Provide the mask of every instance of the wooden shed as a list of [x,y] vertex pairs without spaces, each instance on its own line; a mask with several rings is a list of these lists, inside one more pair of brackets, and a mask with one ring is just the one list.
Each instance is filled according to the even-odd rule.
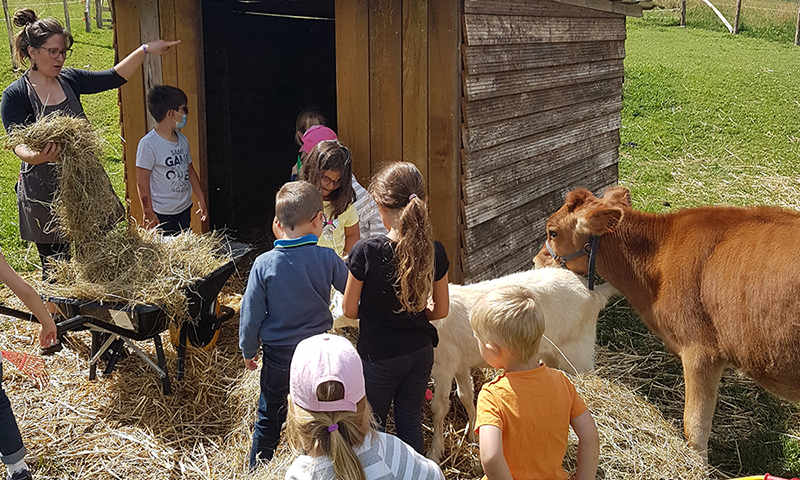
[[209,201],[210,222],[195,229],[226,228],[238,233],[260,228],[268,232],[274,209],[274,193],[286,181],[295,158],[294,120],[301,109],[312,103],[322,107],[340,138],[353,152],[355,176],[364,186],[384,161],[409,161],[417,165],[427,179],[430,209],[437,238],[444,244],[451,262],[450,281],[473,282],[529,268],[534,253],[542,246],[545,220],[560,204],[567,189],[580,185],[596,191],[617,181],[617,172],[626,16],[640,16],[646,2],[596,0],[113,0],[116,51],[120,57],[154,38],[180,39],[182,43],[163,58],[149,56],[141,74],[119,89],[130,214],[142,218],[134,182],[136,144],[149,128],[144,99],[148,87],[163,82],[181,87],[189,96],[190,124],[183,130],[190,139],[193,157]]

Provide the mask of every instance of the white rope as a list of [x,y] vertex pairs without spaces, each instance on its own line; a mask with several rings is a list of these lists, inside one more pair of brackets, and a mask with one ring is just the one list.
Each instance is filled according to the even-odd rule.
[[541,336],[548,341],[561,355],[566,361],[573,370],[577,376],[579,373],[576,368],[559,347],[551,340],[545,335]]

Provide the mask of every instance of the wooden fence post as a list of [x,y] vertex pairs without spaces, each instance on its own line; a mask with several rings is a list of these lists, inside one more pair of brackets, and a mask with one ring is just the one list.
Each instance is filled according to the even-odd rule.
[[65,18],[65,26],[68,33],[71,33],[71,29],[70,18],[67,0],[62,1],[63,5]]
[[798,13],[798,17],[796,25],[796,31],[794,45],[796,46],[800,45],[800,8],[799,6]]
[[8,34],[8,38],[12,68],[16,71],[18,67],[15,61],[13,53],[14,53],[13,42],[13,28],[10,20],[7,0],[2,0],[5,18],[5,22],[7,27]]
[[92,31],[91,30],[91,23],[90,12],[91,14],[90,6],[90,2],[89,0],[85,0],[84,18],[85,22],[85,29],[87,33]]
[[681,0],[680,15],[680,27],[685,27],[686,25],[686,0]]
[[742,0],[737,0],[736,4],[736,8],[734,21],[733,34],[737,34],[739,29],[740,19],[741,6]]

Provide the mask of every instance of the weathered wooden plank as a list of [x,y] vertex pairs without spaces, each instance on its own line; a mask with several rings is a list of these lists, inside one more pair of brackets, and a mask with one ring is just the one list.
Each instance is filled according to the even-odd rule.
[[603,116],[614,112],[619,113],[622,109],[622,96],[612,96],[546,111],[521,117],[517,117],[493,123],[467,128],[464,137],[464,143],[467,151],[472,152],[491,147],[571,124],[577,123],[587,119]]
[[501,169],[528,158],[533,157],[605,132],[619,130],[621,122],[620,116],[617,112],[605,116],[587,120],[583,122],[570,125],[522,139],[475,152],[467,152],[464,158],[463,167],[465,176],[469,178],[474,177],[495,169]]
[[[146,43],[161,38],[159,20],[159,6],[157,0],[139,0],[139,13],[140,33],[141,43]],[[163,84],[162,73],[162,60],[160,55],[146,55],[142,66],[144,74],[145,90],[144,94],[146,99],[147,95],[154,86]],[[147,117],[147,128],[149,130],[155,127],[156,122],[152,116],[148,112]]]
[[368,0],[340,0],[335,2],[336,36],[337,115],[338,125],[338,135],[341,140],[351,151],[353,158],[353,172],[358,180],[365,186],[371,176],[370,155],[370,101],[369,38],[369,23]]
[[436,238],[443,244],[450,260],[449,282],[461,283],[463,276],[461,257],[461,221],[460,156],[460,104],[461,94],[460,85],[461,67],[460,63],[461,29],[460,0],[437,0],[428,4],[428,73],[428,136],[429,208]]
[[370,92],[371,171],[376,171],[383,162],[402,160],[403,117],[402,84],[403,77],[402,66],[402,0],[374,0],[368,2],[369,14],[369,50]]
[[481,45],[503,45],[518,44],[625,40],[625,17],[611,18],[588,18],[476,15],[464,15],[468,46]]
[[[160,7],[159,12],[160,38],[167,40],[180,40],[176,38],[175,0],[159,0]],[[162,80],[165,85],[177,85],[178,72],[177,69],[177,49],[182,48],[192,48],[188,45],[179,45],[160,57],[161,58]]]
[[464,0],[464,13],[471,14],[512,15],[539,16],[576,17],[615,17],[613,13],[591,8],[583,8],[571,5],[542,0],[537,1],[525,0]]
[[465,71],[469,75],[506,71],[529,69],[614,59],[623,59],[625,55],[624,42],[618,40],[606,42],[587,42],[523,44],[510,48],[506,45],[488,45],[465,47],[464,52]]
[[[121,129],[121,135],[125,140],[123,148],[123,162],[125,166],[125,174],[126,194],[128,206],[128,215],[138,222],[142,222],[142,211],[136,184],[136,170],[135,161],[138,142],[147,132],[147,125],[144,95],[144,84],[142,70],[138,70],[119,90],[120,117],[122,122]],[[115,0],[115,18],[114,31],[118,55],[125,55],[141,45],[139,26],[138,1],[133,0]]]
[[595,62],[524,70],[491,73],[465,76],[465,85],[467,101],[503,96],[551,88],[559,86],[593,82],[609,78],[622,77],[624,73],[623,62],[620,58]]
[[[519,254],[518,250],[511,250],[512,256],[499,258],[498,261],[492,263],[483,272],[475,273],[473,277],[468,280],[474,282],[495,278],[517,272],[527,270],[533,267],[532,259],[538,252],[544,243],[545,236],[546,223],[549,213],[540,220],[535,222],[529,227],[534,234],[529,240],[530,251]],[[616,175],[611,175],[606,181],[607,183],[596,188],[589,188],[599,194],[607,188],[616,184]],[[464,252],[465,259],[469,254]],[[563,203],[563,196],[561,196],[561,203]]]
[[580,160],[591,157],[605,151],[616,149],[619,145],[619,131],[611,130],[561,147],[524,160],[505,168],[491,170],[482,175],[468,179],[464,178],[463,192],[465,204],[470,205],[478,203],[486,198],[498,195],[513,195],[520,194],[520,190],[526,189],[541,176],[545,176]]
[[403,160],[414,163],[420,171],[427,184],[428,178],[428,144],[427,139],[428,127],[428,0],[403,0],[402,72],[402,134]]
[[[202,13],[194,0],[175,0],[175,18],[180,20],[176,22],[176,37],[180,39],[185,48],[177,48],[178,85],[188,96],[187,103],[191,118],[182,131],[186,136],[189,142],[192,159],[192,164],[198,176],[204,196],[208,200],[207,152],[205,114],[205,94]],[[197,214],[197,202],[193,200],[192,215],[192,229],[198,233],[208,231],[210,224],[209,220],[201,222]]]
[[467,126],[478,126],[514,117],[519,117],[615,95],[622,97],[622,91],[623,77],[617,77],[598,81],[574,85],[567,85],[554,88],[468,102],[464,102],[462,107]]
[[563,199],[568,191],[578,186],[582,186],[597,192],[601,187],[613,184],[617,178],[617,164],[603,170],[592,172],[557,190],[518,208],[509,211],[491,221],[466,230],[467,239],[465,267],[465,278],[472,282],[504,275],[532,265],[532,259],[541,247],[546,219],[563,204]]
[[467,228],[471,227],[489,220],[504,212],[522,205],[548,191],[558,188],[562,185],[570,184],[573,179],[579,177],[586,172],[597,171],[618,163],[619,154],[616,145],[610,149],[588,158],[584,158],[576,162],[548,172],[534,179],[524,186],[518,189],[514,189],[491,196],[485,198],[472,204],[466,205]]

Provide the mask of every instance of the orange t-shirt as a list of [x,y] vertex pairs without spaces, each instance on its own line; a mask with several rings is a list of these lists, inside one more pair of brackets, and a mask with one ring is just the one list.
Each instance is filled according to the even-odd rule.
[[570,420],[586,412],[586,405],[564,373],[544,366],[532,370],[504,373],[483,386],[478,397],[475,431],[484,425],[496,426],[502,430],[503,453],[514,479],[566,479],[567,475],[561,466],[567,447]]

